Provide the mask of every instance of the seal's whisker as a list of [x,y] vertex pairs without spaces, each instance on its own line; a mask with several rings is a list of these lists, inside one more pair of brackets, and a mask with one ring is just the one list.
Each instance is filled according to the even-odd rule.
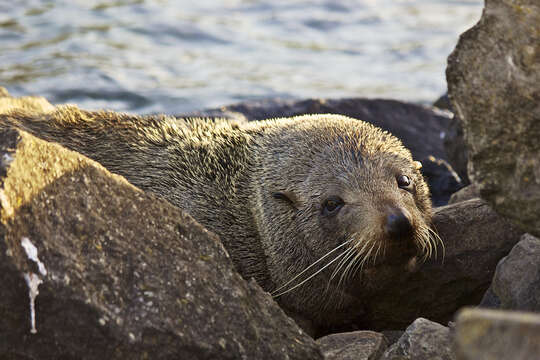
[[[349,277],[350,273],[351,266],[355,263],[356,259],[362,255],[364,248],[365,250],[365,243],[364,245],[360,250],[354,251],[353,250],[352,256],[351,256],[346,260],[348,260],[348,264],[345,268],[341,275],[338,284],[338,288],[345,281],[347,281],[351,278]],[[361,242],[361,240],[356,239],[357,242]],[[351,249],[356,250],[354,247]]]
[[372,242],[372,244],[370,248],[365,257],[365,260],[363,261],[369,261],[371,257],[372,252],[376,245],[376,242]]
[[428,234],[428,235],[433,242],[436,243],[440,244],[442,249],[442,257],[444,261],[445,253],[445,246],[443,241],[437,233],[436,231],[429,227],[427,228]]
[[374,261],[373,259],[374,264],[376,264],[376,260],[382,247],[382,243],[380,242],[379,241],[377,249],[374,256]]
[[[431,240],[429,236],[428,227],[421,225],[420,224],[416,233],[416,237],[421,246],[421,249],[423,253],[422,259],[425,261],[432,255],[433,251],[433,245]],[[435,251],[436,253],[436,248]]]
[[328,252],[303,270],[287,282],[278,288],[271,292],[272,296],[274,294],[288,285],[299,277],[301,276],[307,271],[321,261],[331,254],[336,251],[340,248],[346,245],[352,241],[352,239],[350,239],[344,242],[344,243],[337,246],[333,249]]
[[355,255],[350,258],[349,257],[349,262],[345,269],[344,270],[341,275],[338,283],[338,287],[345,281],[347,281],[351,278],[349,277],[350,273],[350,269],[352,265],[353,263],[354,265],[355,260],[358,256],[358,254],[353,254]]
[[298,284],[278,294],[274,295],[271,296],[275,298],[276,298],[285,294],[293,290],[302,285],[317,275],[328,267],[333,263],[342,257],[348,252],[344,251],[323,267],[313,274]]
[[[349,262],[350,259],[354,257],[355,253],[355,249],[350,247],[347,251],[349,254],[344,257],[340,262],[340,266],[334,270],[334,271],[331,277],[328,282],[329,287],[330,283],[334,277],[338,274],[342,267]],[[342,283],[343,271],[341,275],[337,285],[338,289],[341,285]]]
[[338,265],[334,270],[329,280],[330,281],[336,276],[344,265],[345,264],[346,264],[349,258],[353,255],[354,255],[354,248],[349,248],[345,251],[349,254],[345,256],[344,256],[340,262],[339,261]]
[[362,267],[366,257],[364,255],[365,250],[370,243],[370,241],[366,241],[362,249],[353,260],[351,269],[349,270],[350,272],[350,276],[354,277],[356,274]]
[[376,245],[376,242],[372,242],[372,244],[369,250],[364,258],[362,259],[361,264],[361,269],[362,269],[365,263],[368,262],[371,257],[371,254]]

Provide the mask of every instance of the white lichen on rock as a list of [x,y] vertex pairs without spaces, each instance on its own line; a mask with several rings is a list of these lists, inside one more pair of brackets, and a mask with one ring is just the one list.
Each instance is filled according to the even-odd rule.
[[39,276],[33,273],[24,273],[24,277],[26,281],[29,288],[30,305],[31,327],[30,333],[34,334],[37,333],[36,327],[35,306],[35,297],[39,294],[38,287],[43,281],[39,277]]
[[[32,272],[28,272],[23,274],[29,289],[30,306],[31,328],[30,332],[34,334],[37,333],[36,327],[35,304],[35,299],[39,293],[38,289],[39,285],[43,282],[40,277],[36,274]],[[39,271],[43,276],[47,276],[47,271],[43,263],[39,260],[37,248],[35,246],[27,237],[22,237],[21,244],[25,251],[29,259],[35,262],[38,266]]]
[[47,271],[43,263],[39,260],[37,248],[35,246],[27,237],[23,237],[21,241],[21,244],[25,250],[26,253],[29,259],[35,262],[38,266],[39,271],[43,276],[47,276]]

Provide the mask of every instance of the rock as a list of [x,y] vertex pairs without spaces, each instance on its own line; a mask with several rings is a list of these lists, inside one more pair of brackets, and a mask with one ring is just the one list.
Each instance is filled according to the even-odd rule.
[[442,110],[448,110],[452,112],[453,112],[451,106],[447,93],[446,93],[442,95],[433,103],[433,106],[438,108]]
[[378,360],[388,346],[388,342],[384,335],[373,331],[354,331],[356,332],[342,333],[328,335],[317,340],[325,359],[326,360]]
[[401,336],[403,335],[404,331],[402,330],[385,330],[381,332],[386,338],[387,339],[389,344],[391,345],[398,341]]
[[540,315],[531,313],[502,311],[470,308],[460,311],[457,316],[455,334],[456,355],[458,360],[538,360],[540,352]]
[[422,165],[421,170],[429,185],[431,192],[432,202],[433,206],[442,206],[448,204],[451,195],[463,187],[461,180],[451,167],[445,160],[437,159],[432,156],[429,156],[421,161]]
[[471,183],[467,173],[468,161],[468,155],[467,146],[464,138],[463,129],[461,122],[455,114],[453,118],[452,118],[445,134],[444,142],[444,146],[448,160],[448,161],[459,176],[465,186]]
[[[112,175],[97,163],[55,144],[42,141],[22,131],[8,129],[0,132],[0,280],[3,286],[0,302],[0,352],[3,358],[46,359],[173,359],[266,359],[321,359],[322,355],[313,340],[303,333],[254,282],[247,284],[233,269],[232,263],[217,237],[203,228],[189,216],[165,201],[137,189],[120,176]],[[31,330],[30,294],[29,284],[39,291],[35,301],[35,335]]]
[[536,238],[529,234],[524,234],[508,255],[499,262],[491,285],[484,297],[480,305],[486,307],[495,307],[503,309],[527,311],[540,312],[540,239]]
[[[417,268],[412,267],[411,271],[400,271],[390,268],[378,268],[372,276],[370,287],[362,289],[369,295],[362,318],[357,320],[359,328],[376,330],[393,329],[403,329],[415,319],[419,317],[424,317],[440,323],[446,323],[453,318],[455,311],[465,305],[477,305],[489,286],[499,260],[508,254],[511,248],[518,242],[522,232],[511,225],[506,220],[495,213],[486,203],[478,198],[435,209],[434,225],[445,244],[444,260],[440,247],[436,256],[423,263],[414,264]],[[377,284],[385,284],[385,287],[377,287]]]
[[451,346],[450,332],[448,328],[436,323],[423,318],[419,318],[412,323],[398,341],[392,345],[386,350],[380,360],[448,360],[455,359]]
[[[306,114],[331,113],[346,115],[369,122],[390,132],[402,140],[405,146],[410,149],[415,159],[426,159],[430,156],[446,161],[447,157],[444,147],[443,140],[451,121],[451,113],[437,109],[393,100],[350,98],[352,99],[312,99],[297,101],[272,99],[242,103],[194,113],[186,116],[207,116],[228,117],[249,121]],[[434,195],[433,200],[437,206],[447,203],[448,181],[456,175],[450,168],[447,172],[445,167],[440,167],[437,171],[431,173],[429,184],[431,190]],[[457,191],[457,187],[452,191]]]
[[470,184],[451,195],[449,202],[449,204],[453,204],[475,198],[479,198],[479,194],[478,190],[474,184]]
[[492,0],[487,2],[480,21],[472,28],[461,35],[458,45],[448,59],[447,78],[450,99],[456,114],[462,121],[469,154],[469,174],[471,181],[477,185],[482,197],[490,203],[496,211],[510,219],[524,230],[536,236],[540,236],[540,141],[540,32],[538,28],[540,21],[540,3],[536,0]]

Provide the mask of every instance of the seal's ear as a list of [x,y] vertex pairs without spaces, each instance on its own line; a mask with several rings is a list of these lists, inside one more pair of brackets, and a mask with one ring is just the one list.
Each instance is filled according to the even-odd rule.
[[292,192],[285,191],[283,192],[276,192],[272,193],[272,197],[278,200],[286,202],[289,205],[294,209],[297,210],[298,208],[298,201],[296,197]]

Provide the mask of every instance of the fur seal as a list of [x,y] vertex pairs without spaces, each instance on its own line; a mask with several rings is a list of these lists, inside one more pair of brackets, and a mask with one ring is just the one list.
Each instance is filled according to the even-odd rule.
[[253,278],[311,335],[321,334],[324,329],[345,323],[361,314],[363,297],[369,296],[369,272],[388,264],[404,271],[415,266],[417,260],[432,254],[440,240],[430,229],[432,211],[428,188],[411,154],[396,137],[370,124],[341,115],[310,115],[244,123],[220,119],[182,119],[164,116],[141,117],[106,111],[93,112],[81,110],[74,106],[59,106],[42,112],[28,105],[25,109],[0,110],[0,126],[16,126],[48,141],[54,141],[94,159],[114,173],[122,175],[135,186],[163,197],[187,212],[207,228],[219,235],[240,274],[246,279]]

